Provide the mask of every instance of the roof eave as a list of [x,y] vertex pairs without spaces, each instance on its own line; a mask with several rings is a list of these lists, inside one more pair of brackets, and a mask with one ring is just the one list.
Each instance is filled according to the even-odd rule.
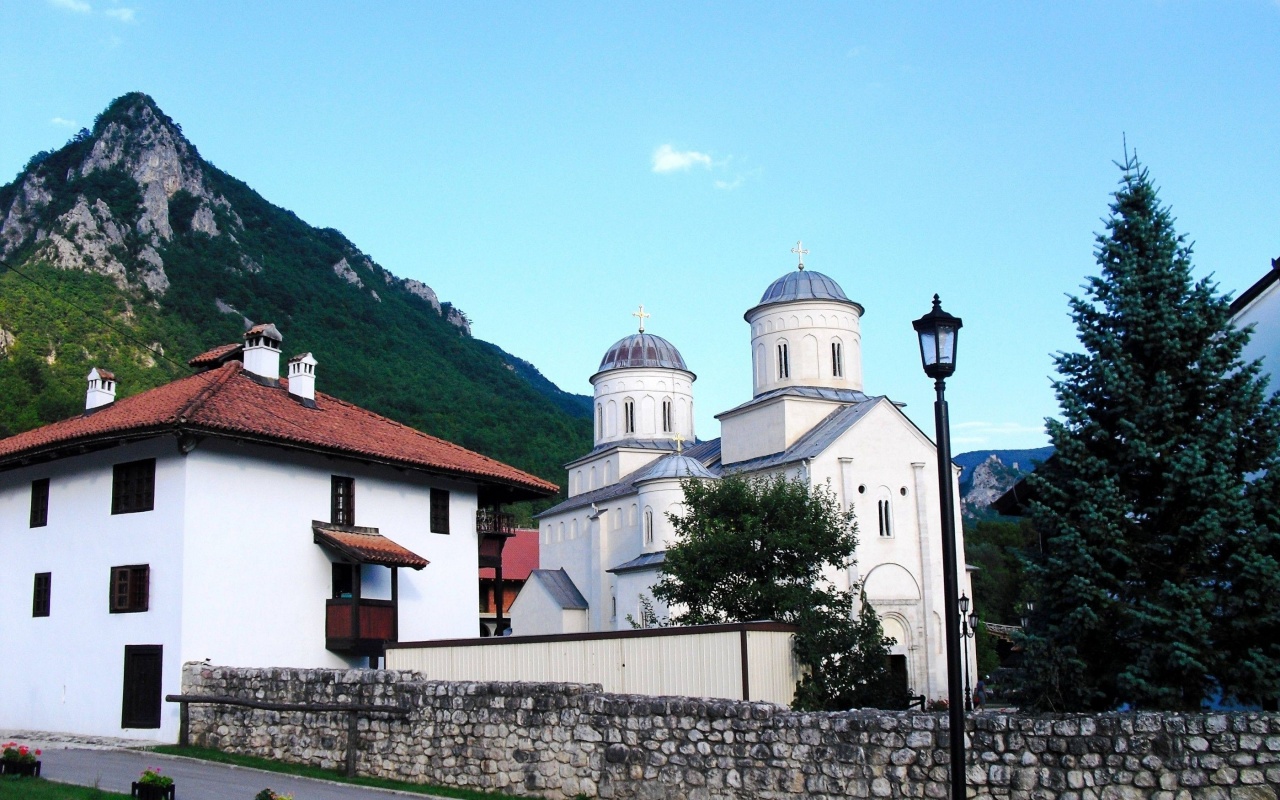
[[82,454],[88,450],[103,449],[128,441],[136,441],[167,434],[181,436],[185,434],[250,442],[328,456],[337,456],[366,463],[379,464],[452,479],[460,478],[481,484],[482,491],[502,497],[500,502],[515,502],[542,498],[556,494],[560,488],[548,483],[545,487],[526,484],[515,480],[458,469],[431,466],[410,461],[388,458],[335,447],[325,447],[244,431],[234,431],[192,423],[167,423],[70,439],[0,457],[0,471],[26,466],[33,460],[51,460]]

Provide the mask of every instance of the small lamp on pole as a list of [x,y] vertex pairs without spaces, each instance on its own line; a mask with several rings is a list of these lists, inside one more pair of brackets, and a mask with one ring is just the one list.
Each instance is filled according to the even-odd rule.
[[964,689],[965,697],[964,702],[966,711],[973,711],[969,663],[970,664],[968,639],[976,637],[977,621],[977,613],[969,614],[970,600],[966,595],[962,594],[959,603],[959,609],[961,620],[961,636],[964,641]]
[[959,587],[955,523],[955,513],[948,411],[945,396],[945,380],[954,373],[956,365],[956,348],[961,319],[945,312],[941,307],[939,297],[935,293],[931,311],[913,322],[919,341],[923,367],[927,376],[934,379],[936,392],[935,415],[941,519],[949,701],[951,797],[955,800],[965,800],[964,707],[961,684]]

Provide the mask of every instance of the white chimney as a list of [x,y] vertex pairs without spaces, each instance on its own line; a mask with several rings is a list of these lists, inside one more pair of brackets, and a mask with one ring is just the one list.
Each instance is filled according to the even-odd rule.
[[87,389],[85,410],[87,411],[111,404],[115,401],[116,387],[115,376],[109,371],[95,367],[88,374],[87,379],[88,385]]
[[251,327],[244,335],[245,341],[243,355],[243,362],[245,370],[252,374],[274,381],[279,380],[281,334],[273,324],[265,323]]
[[310,352],[292,357],[288,363],[288,390],[290,394],[305,401],[314,401],[315,393],[315,368],[318,363]]

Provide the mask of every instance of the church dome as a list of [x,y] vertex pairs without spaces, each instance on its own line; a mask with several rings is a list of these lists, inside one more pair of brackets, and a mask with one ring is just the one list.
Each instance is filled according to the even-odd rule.
[[699,461],[683,454],[677,453],[660,458],[655,464],[634,480],[635,484],[651,480],[695,478],[716,480],[717,476],[712,473]]
[[648,367],[667,368],[688,371],[685,361],[675,346],[661,337],[651,334],[642,332],[625,337],[611,346],[601,361],[598,372],[621,368]]
[[829,277],[821,273],[810,270],[799,269],[783,276],[773,282],[765,291],[761,298],[759,305],[787,302],[801,300],[831,300],[851,302],[837,283]]

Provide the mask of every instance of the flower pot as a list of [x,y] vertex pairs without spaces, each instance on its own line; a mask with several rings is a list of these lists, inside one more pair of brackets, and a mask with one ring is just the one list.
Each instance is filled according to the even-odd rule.
[[143,800],[175,800],[175,785],[163,786],[155,784],[146,784],[133,782],[131,796]]
[[0,762],[0,770],[3,774],[27,777],[39,777],[41,773],[41,762],[39,760],[31,762],[26,762],[8,761]]

